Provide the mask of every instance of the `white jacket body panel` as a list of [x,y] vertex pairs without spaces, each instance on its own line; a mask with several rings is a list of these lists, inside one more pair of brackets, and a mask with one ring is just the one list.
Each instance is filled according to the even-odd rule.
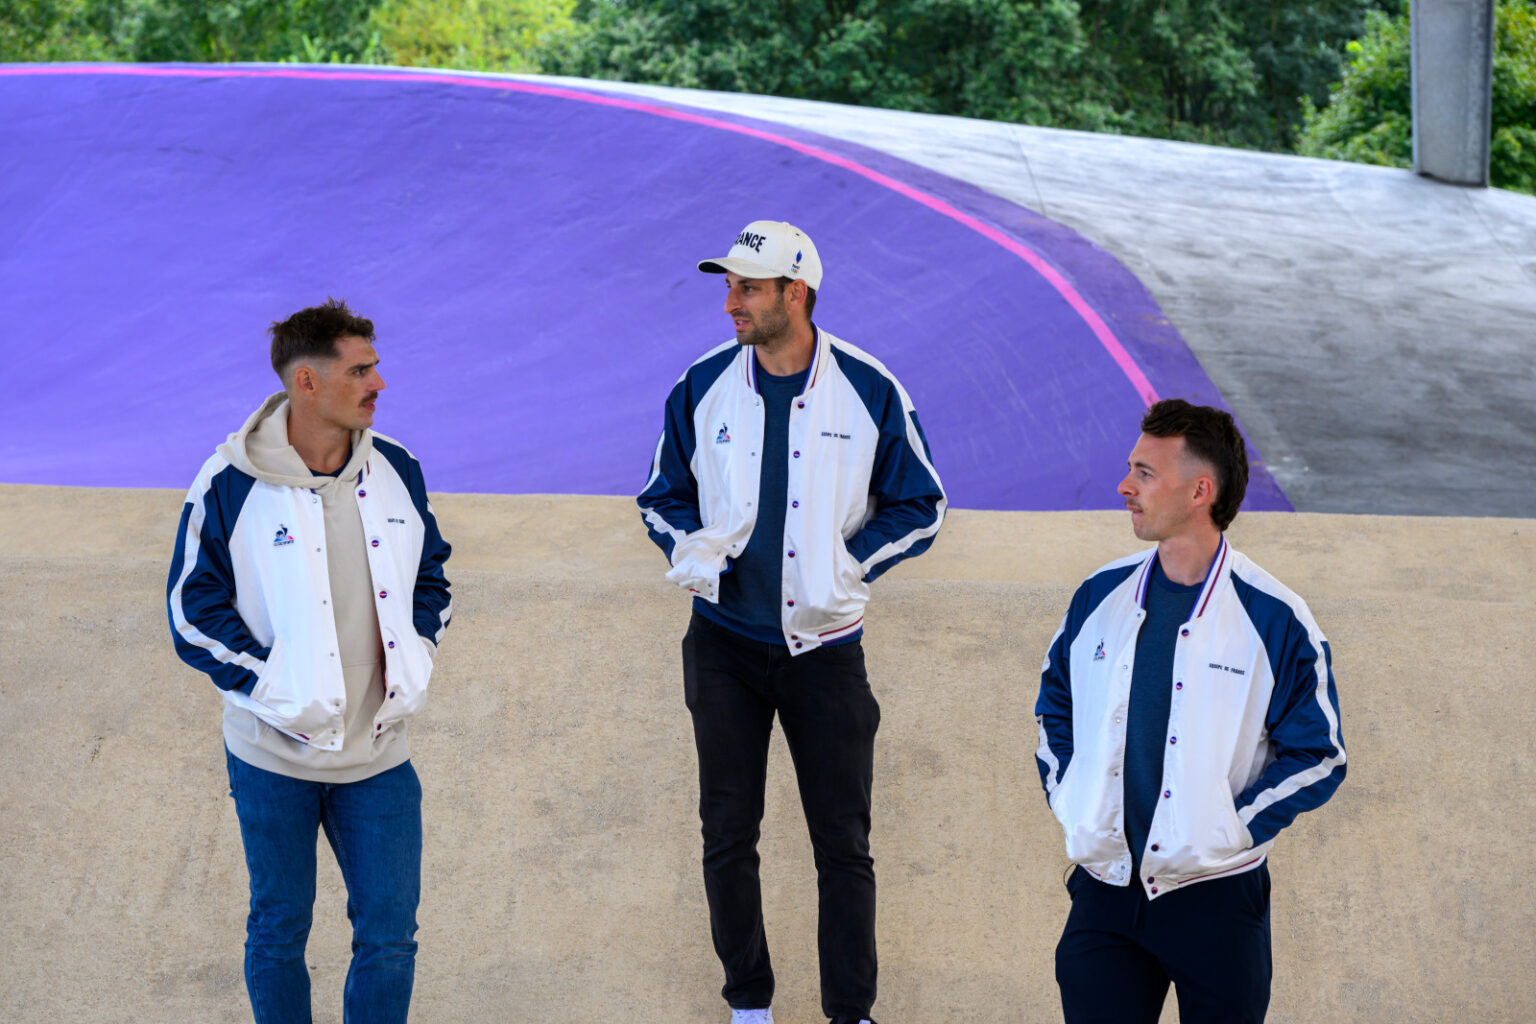
[[[785,642],[793,653],[803,653],[861,628],[871,580],[897,561],[926,550],[942,521],[946,501],[906,393],[877,360],[821,330],[805,387],[790,407],[784,541],[783,600],[780,617]],[[639,500],[648,528],[675,568],[668,577],[686,584],[706,600],[718,601],[718,578],[727,561],[743,552],[757,521],[765,410],[755,382],[756,356],[750,348],[732,342],[710,351],[685,373],[668,400],[667,419],[646,488]],[[900,478],[902,490],[881,487]]]
[[[323,510],[319,496],[304,488],[271,484],[246,475],[217,454],[208,460],[188,494],[168,589],[169,615],[179,654],[192,665],[210,674],[229,703],[247,710],[285,734],[325,750],[341,749],[346,697],[331,601]],[[375,435],[375,448],[354,491],[368,547],[368,564],[383,649],[386,696],[374,720],[375,732],[424,708],[435,648],[416,620],[441,619],[437,637],[452,611],[440,567],[448,549],[420,514],[417,505],[424,502],[393,465],[403,450],[396,446],[393,460],[382,451],[389,440]],[[421,599],[417,583],[435,574],[442,591]],[[438,557],[423,557],[431,546],[441,546]]]
[[[1186,885],[1258,867],[1272,845],[1274,834],[1298,813],[1325,802],[1344,775],[1344,754],[1326,644],[1305,605],[1223,541],[1192,615],[1176,637],[1162,786],[1141,857],[1141,884],[1151,898]],[[1126,734],[1137,635],[1144,619],[1144,595],[1154,550],[1105,566],[1080,589],[1043,665],[1038,758],[1049,803],[1063,829],[1068,857],[1110,885],[1130,884],[1133,861],[1124,833],[1124,778]],[[1321,671],[1274,648],[1293,645],[1299,635],[1310,639]],[[1270,727],[1279,727],[1285,747],[1278,745]]]

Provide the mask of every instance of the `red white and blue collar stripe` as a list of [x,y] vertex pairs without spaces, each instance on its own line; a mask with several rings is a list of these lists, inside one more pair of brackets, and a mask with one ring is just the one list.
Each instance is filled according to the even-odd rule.
[[[1223,534],[1205,577],[1200,594],[1195,604],[1195,619],[1200,618],[1206,609],[1213,593],[1220,580],[1229,556],[1229,546]],[[1158,552],[1154,551],[1152,555],[1143,566],[1137,579],[1135,594],[1138,607],[1145,609],[1147,593],[1153,568],[1158,563]]]
[[[805,381],[800,395],[807,393],[816,381],[826,360],[825,351],[828,347],[820,330],[812,324],[815,337],[812,362],[805,377]],[[758,363],[752,346],[743,346],[745,359],[744,370],[748,387],[754,392],[758,391],[757,384]]]

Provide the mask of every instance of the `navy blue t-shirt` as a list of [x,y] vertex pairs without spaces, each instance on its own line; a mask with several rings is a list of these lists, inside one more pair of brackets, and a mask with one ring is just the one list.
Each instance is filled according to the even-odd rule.
[[1138,872],[1161,789],[1173,684],[1172,674],[1178,630],[1188,620],[1203,584],[1177,585],[1164,574],[1159,561],[1154,564],[1146,595],[1146,617],[1138,633],[1128,712],[1124,782],[1124,815],[1126,838]]
[[696,597],[693,605],[704,617],[753,640],[784,645],[781,608],[784,549],[784,528],[788,485],[789,421],[792,402],[803,391],[808,371],[781,377],[767,373],[757,365],[758,390],[765,404],[765,420],[757,519],[745,548],[720,578],[719,603],[714,605]]

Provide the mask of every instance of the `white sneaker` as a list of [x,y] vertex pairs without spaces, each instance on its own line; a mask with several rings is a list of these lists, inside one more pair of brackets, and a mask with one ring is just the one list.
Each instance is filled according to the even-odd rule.
[[771,1007],[759,1009],[732,1009],[732,1015],[731,1024],[774,1024]]

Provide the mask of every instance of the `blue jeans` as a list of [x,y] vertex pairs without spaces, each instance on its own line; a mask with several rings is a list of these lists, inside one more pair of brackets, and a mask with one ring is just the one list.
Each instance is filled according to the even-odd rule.
[[250,878],[251,895],[243,966],[256,1024],[310,1024],[310,980],[304,957],[315,897],[317,832],[322,829],[337,859],[348,892],[347,915],[353,926],[352,958],[344,990],[344,1020],[350,1024],[391,1024],[406,1021],[413,984],[422,839],[419,780],[409,762],[370,778],[353,783],[327,784],[292,778],[254,767],[226,752],[232,797],[235,801]]

